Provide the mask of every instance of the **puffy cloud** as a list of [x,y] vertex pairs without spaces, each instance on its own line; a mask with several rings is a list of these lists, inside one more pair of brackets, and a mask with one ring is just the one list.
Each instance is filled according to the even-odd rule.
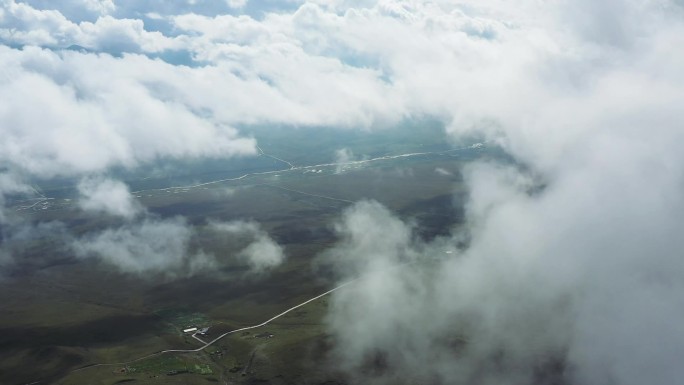
[[[117,7],[113,0],[64,0],[57,2],[46,0],[25,0],[20,2],[32,7],[41,10],[53,10],[58,11],[70,20],[74,20],[81,21],[85,19],[111,14],[116,11]],[[10,1],[6,3],[12,4]]]
[[[517,26],[528,33],[527,43],[512,32],[487,42],[468,58],[480,61],[472,70],[472,78],[455,83],[464,65],[456,66],[446,84],[459,85],[452,93],[454,120],[449,128],[456,136],[473,128],[491,134],[518,162],[516,167],[474,163],[464,171],[471,193],[467,203],[466,231],[456,233],[448,240],[379,243],[383,251],[363,248],[364,238],[345,237],[335,255],[346,256],[361,273],[381,255],[387,267],[400,255],[415,254],[424,262],[362,276],[357,287],[336,293],[330,321],[331,330],[339,337],[338,356],[352,373],[367,373],[370,364],[378,382],[395,383],[401,380],[475,383],[674,384],[684,375],[672,358],[684,349],[681,326],[674,321],[684,315],[677,298],[684,296],[682,246],[684,163],[679,145],[682,141],[682,110],[676,107],[684,95],[681,71],[676,70],[684,56],[668,54],[681,42],[683,23],[662,12],[657,4],[647,2],[618,17],[615,39],[587,39],[579,25],[568,32],[543,24]],[[400,226],[386,226],[387,215],[366,215],[352,211],[357,218],[371,218],[371,225],[346,220],[348,228],[388,227],[388,240],[407,231]],[[644,21],[635,31],[618,27],[633,24],[636,9]],[[584,3],[583,12],[602,12]],[[476,55],[485,46],[492,50],[487,56]],[[681,11],[669,2],[668,8],[677,16]],[[347,335],[361,334],[365,339],[347,339]],[[551,44],[546,38],[553,36],[560,40]],[[473,90],[466,100],[463,89]]]
[[226,2],[230,8],[242,8],[247,4],[248,0],[226,0]]
[[72,244],[72,248],[81,258],[94,257],[114,266],[123,272],[141,275],[150,274],[162,274],[170,277],[177,276],[186,276],[215,266],[215,261],[213,257],[202,252],[192,253],[189,249],[189,244],[192,234],[192,230],[182,218],[161,220],[150,218],[146,218],[140,221],[127,223],[117,228],[110,228],[88,235],[76,240]]
[[253,272],[261,272],[278,266],[284,261],[285,257],[282,247],[275,242],[268,236],[261,235],[259,236],[238,254],[243,258],[247,260]]
[[107,213],[125,218],[130,219],[143,211],[143,207],[131,195],[127,185],[122,182],[109,179],[87,178],[79,182],[78,189],[81,196],[78,203],[83,210]]
[[[456,136],[475,128],[489,134],[519,162],[516,167],[474,163],[464,172],[471,192],[467,205],[467,231],[428,244],[395,242],[384,246],[384,252],[363,249],[363,240],[343,241],[335,255],[347,256],[346,250],[359,253],[349,258],[360,273],[379,255],[391,266],[397,255],[410,254],[437,260],[368,274],[354,288],[336,293],[330,320],[331,330],[339,337],[337,354],[350,373],[368,373],[368,366],[376,368],[376,380],[392,384],[402,380],[483,383],[570,383],[673,384],[684,375],[672,358],[684,349],[681,327],[674,321],[683,315],[677,299],[684,294],[680,228],[683,211],[684,165],[679,145],[682,141],[681,110],[676,107],[684,95],[684,80],[678,68],[684,56],[668,54],[681,42],[682,23],[661,12],[656,4],[647,2],[616,15],[613,37],[587,39],[583,25],[572,25],[569,34],[544,24],[526,29],[528,42],[516,39],[516,32],[497,35],[496,41],[482,43],[507,59],[499,64],[495,57],[466,56],[483,60],[471,71],[472,78],[457,82],[464,65],[454,67],[447,84],[454,85],[452,133]],[[356,215],[374,222],[361,228],[385,227],[386,215]],[[581,12],[602,12],[585,3]],[[665,7],[677,15],[682,11],[669,2]],[[399,226],[386,237],[406,232]],[[468,245],[462,252],[454,252],[455,245]],[[639,25],[636,29],[622,29],[619,25]],[[560,39],[552,44],[544,39],[552,36]],[[466,99],[462,89],[473,90]],[[349,340],[348,335],[365,336]]]
[[[133,52],[116,58],[103,53],[57,52],[28,46],[22,50],[0,47],[0,161],[13,172],[42,176],[100,173],[114,165],[129,167],[162,157],[221,156],[255,153],[252,139],[240,137],[231,125],[268,123],[365,128],[387,126],[406,118],[430,116],[443,120],[454,137],[477,129],[501,146],[519,163],[514,167],[478,163],[466,171],[470,192],[467,232],[424,244],[413,239],[411,229],[378,205],[366,202],[352,208],[337,227],[343,241],[329,254],[339,260],[340,272],[353,276],[368,270],[370,275],[334,297],[330,326],[340,338],[338,354],[344,367],[357,369],[369,360],[390,365],[375,374],[389,382],[416,378],[416,382],[551,383],[558,378],[571,383],[672,384],[684,376],[673,357],[681,356],[684,343],[680,326],[682,287],[681,241],[684,162],[681,154],[684,89],[684,27],[681,1],[500,1],[300,1],[291,12],[263,12],[258,16],[220,14],[203,0],[180,6],[125,1],[87,20],[75,20],[66,12],[7,0],[2,2],[0,37],[6,44],[55,48],[77,43],[96,51]],[[116,239],[132,239],[142,223],[92,238],[90,252],[97,255]],[[180,66],[149,58],[172,51],[189,53],[191,66]],[[154,10],[170,26],[163,32],[150,30],[138,17]],[[108,253],[112,260],[135,261],[139,245]],[[186,266],[187,258],[171,255],[171,266]],[[278,255],[274,248],[255,246],[260,255]],[[394,263],[431,259],[391,270]],[[455,245],[468,245],[459,253]]]
[[[404,223],[377,202],[365,201],[356,204],[347,209],[335,227],[341,239],[334,248],[326,252],[324,258],[337,267],[336,271],[342,274],[342,280],[361,276],[352,285],[334,294],[328,316],[329,331],[336,337],[334,352],[336,366],[365,381],[383,380],[389,383],[420,381],[436,375],[437,365],[446,365],[449,357],[440,356],[439,346],[433,343],[439,336],[448,342],[459,334],[437,329],[435,323],[445,322],[444,316],[431,296],[429,282],[421,269],[415,268],[413,263],[428,257],[413,239],[411,226]],[[374,379],[364,368],[370,365],[384,367],[387,371]],[[458,365],[454,361],[447,366]]]
[[[0,98],[6,101],[0,108],[0,128],[4,137],[0,141],[0,159],[10,167],[43,177],[105,171],[112,166],[130,167],[162,157],[225,157],[255,154],[254,139],[240,137],[236,130],[226,125],[200,117],[188,106],[157,93],[154,80],[145,81],[145,71],[167,72],[172,76],[177,72],[172,66],[143,57],[118,58],[69,52],[56,53],[34,48],[27,48],[21,51],[0,47],[7,77],[0,79]],[[103,67],[110,68],[110,75],[105,79],[98,72]]]
[[347,148],[342,148],[335,151],[335,160],[334,162],[338,164],[336,167],[336,173],[339,173],[345,170],[345,164],[355,160],[355,156],[351,150]]
[[15,45],[28,45],[48,47],[65,48],[74,45],[94,50],[117,53],[126,52],[158,52],[179,47],[175,40],[155,31],[150,32],[144,29],[143,21],[138,19],[115,18],[107,14],[107,3],[89,2],[88,9],[98,8],[103,15],[97,18],[94,22],[88,21],[74,22],[64,16],[59,10],[51,9],[40,10],[24,3],[18,3],[13,0],[3,0],[2,22],[0,26],[0,41]]
[[376,202],[372,201],[360,201],[347,210],[339,222],[334,225],[340,239],[338,245],[327,252],[327,258],[337,265],[339,270],[348,270],[346,275],[360,274],[364,272],[382,270],[408,259],[412,256],[405,252],[411,242],[411,227],[405,224],[392,215],[388,210]]
[[[496,96],[507,82],[528,80],[520,77],[521,71],[527,70],[529,56],[557,55],[558,44],[534,28],[522,32],[515,25],[521,16],[506,14],[502,21],[486,13],[468,12],[448,4],[386,1],[378,3],[359,4],[354,9],[340,2],[323,5],[305,2],[293,13],[267,13],[259,19],[244,15],[207,16],[199,13],[175,13],[170,19],[176,34],[172,37],[156,32],[147,32],[140,19],[105,16],[94,22],[83,22],[68,29],[78,30],[82,36],[74,40],[87,47],[102,51],[155,53],[171,50],[187,51],[195,58],[195,64],[210,63],[211,67],[180,68],[173,71],[183,73],[184,87],[180,89],[169,82],[168,68],[163,72],[164,96],[183,102],[195,111],[210,111],[213,116],[230,123],[255,123],[272,122],[296,125],[326,125],[348,127],[386,126],[406,118],[434,114],[447,120],[455,119],[455,112],[477,116],[490,111],[478,111],[472,99]],[[28,7],[24,14],[44,13],[61,20],[52,24],[64,24],[63,16],[57,10],[40,11],[18,2],[13,7]],[[39,27],[25,28],[18,26],[13,31],[41,31]],[[45,34],[55,37],[48,27]],[[36,45],[51,45],[36,41]]]
[[286,257],[282,247],[273,240],[261,227],[258,223],[245,221],[235,221],[231,222],[214,222],[210,223],[210,228],[216,232],[229,234],[239,237],[247,237],[249,244],[237,253],[238,257],[246,261],[253,273],[260,273],[278,266],[284,261]]
[[354,155],[352,151],[347,148],[343,148],[336,151],[335,152],[335,163],[345,163],[354,160]]
[[113,0],[82,0],[75,2],[79,5],[83,4],[82,5],[90,11],[99,13],[100,14],[105,14],[112,13],[116,9],[116,5],[115,5]]

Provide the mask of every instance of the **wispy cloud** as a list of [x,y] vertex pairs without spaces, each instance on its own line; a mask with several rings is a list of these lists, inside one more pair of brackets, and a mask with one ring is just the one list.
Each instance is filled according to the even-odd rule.
[[84,258],[93,257],[115,267],[123,272],[137,274],[143,276],[154,274],[160,274],[167,277],[182,276],[188,276],[197,272],[214,268],[216,264],[213,256],[204,253],[191,251],[189,245],[193,231],[182,218],[167,219],[166,220],[147,218],[142,220],[123,224],[119,227],[102,230],[74,240],[71,246],[78,256]]
[[270,237],[266,231],[264,231],[258,223],[250,221],[234,221],[230,222],[211,222],[209,226],[213,231],[236,237],[246,237],[248,244],[235,254],[241,259],[247,263],[252,273],[262,273],[278,266],[285,260],[286,256],[282,247]]

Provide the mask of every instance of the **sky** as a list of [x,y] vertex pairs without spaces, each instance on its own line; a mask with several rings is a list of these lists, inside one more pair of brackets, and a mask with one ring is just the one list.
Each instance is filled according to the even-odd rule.
[[[545,383],[538,365],[546,359],[563,361],[568,384],[678,384],[684,373],[678,358],[684,354],[684,257],[684,151],[684,108],[684,4],[681,0],[357,1],[124,1],[110,0],[30,1],[0,0],[0,205],[9,194],[31,191],[31,179],[63,177],[79,179],[80,209],[122,217],[123,225],[75,242],[82,255],[105,255],[126,271],[212,265],[211,255],[172,254],[172,258],[137,262],[139,233],[162,239],[144,252],[161,256],[169,233],[185,251],[190,231],[183,218],[157,219],[134,203],[126,186],[109,175],[114,167],[130,168],[167,158],[231,158],[257,155],[256,141],[239,127],[273,124],[290,127],[329,127],[345,130],[389,130],[402,121],[427,117],[443,122],[446,135],[455,138],[476,133],[506,149],[520,167],[478,162],[464,170],[469,191],[466,225],[446,238],[424,243],[413,236],[412,226],[375,202],[358,202],[341,215],[337,228],[340,242],[325,255],[337,263],[340,281],[365,274],[358,286],[335,294],[327,326],[340,339],[336,351],[341,366],[357,373],[367,358],[379,352],[397,370],[373,375],[366,383],[391,383],[399,378],[448,383],[516,384]],[[282,252],[255,223],[240,222],[215,229],[252,236],[255,242],[242,255],[268,254],[269,258],[251,262],[258,271],[283,261]],[[12,263],[12,241],[46,229],[21,227],[6,209],[0,212],[5,246],[0,251],[0,265]],[[468,341],[458,360],[453,359],[453,327],[461,324]],[[427,257],[436,268],[418,268]],[[467,249],[454,248],[466,238]],[[411,268],[388,268],[406,262]],[[342,338],[352,332],[365,338]],[[118,252],[101,252],[116,245]]]

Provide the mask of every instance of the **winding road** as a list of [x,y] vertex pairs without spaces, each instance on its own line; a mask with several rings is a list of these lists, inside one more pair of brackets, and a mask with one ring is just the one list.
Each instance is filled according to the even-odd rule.
[[[134,195],[158,191],[187,192],[187,190],[197,188],[218,184],[225,182],[236,181],[256,176],[265,175],[275,175],[282,173],[321,168],[360,165],[368,163],[420,156],[429,155],[442,155],[465,150],[478,148],[482,146],[482,142],[477,144],[442,151],[426,152],[418,152],[395,155],[388,155],[374,158],[343,162],[335,162],[301,166],[295,166],[291,163],[287,161],[266,153],[259,147],[257,146],[261,156],[266,156],[287,164],[289,168],[261,172],[247,173],[237,177],[221,179],[190,185],[173,186],[162,188],[144,189],[130,192]],[[33,209],[35,206],[53,199],[46,196],[38,191],[35,191],[42,197],[30,200],[36,202],[28,206],[21,206],[16,209],[17,211]],[[294,192],[344,202],[349,202],[349,201],[339,198],[313,194],[295,190],[288,190]]]
[[302,170],[307,170],[320,168],[344,166],[360,165],[368,163],[427,155],[442,155],[470,149],[478,148],[477,144],[474,145],[456,148],[442,151],[409,153],[396,155],[388,155],[374,158],[343,162],[335,162],[312,165],[300,166],[293,166],[291,163],[264,153],[260,148],[261,155],[268,156],[288,164],[291,168],[261,172],[247,173],[238,177],[221,179],[192,185],[176,186],[161,188],[139,190],[131,192],[131,194],[138,194],[147,192],[158,191],[183,190],[191,189],[231,181],[241,180],[253,176],[277,174],[287,172],[292,172]]
[[[107,366],[123,366],[149,358],[168,353],[192,353],[201,351],[214,344],[229,335],[243,331],[258,328],[264,326],[296,309],[321,298],[346,286],[358,280],[358,278],[346,282],[290,308],[282,312],[259,324],[244,327],[229,331],[220,335],[214,339],[195,349],[169,349],[160,351],[125,362],[109,363],[102,363],[85,366],[71,371],[70,373],[81,371],[89,368]],[[41,382],[35,382],[31,384],[36,384]]]

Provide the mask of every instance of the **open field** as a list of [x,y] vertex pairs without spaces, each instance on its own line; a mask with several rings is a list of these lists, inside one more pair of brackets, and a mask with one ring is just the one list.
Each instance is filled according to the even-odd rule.
[[[229,336],[202,352],[160,356],[127,365],[87,367],[94,364],[125,362],[166,349],[194,349],[202,344],[181,330],[190,325],[211,327],[207,336],[198,336],[206,341],[225,331],[259,323],[330,288],[334,278],[312,267],[317,255],[336,242],[332,225],[344,208],[361,199],[375,199],[416,224],[418,235],[428,238],[445,233],[462,219],[461,198],[466,194],[460,174],[461,167],[474,159],[501,156],[495,151],[480,148],[436,149],[440,152],[343,164],[327,164],[255,174],[245,178],[172,188],[162,187],[132,193],[150,212],[163,218],[183,215],[194,228],[192,247],[217,255],[221,265],[215,271],[186,278],[141,277],[126,275],[94,260],[81,260],[51,243],[49,237],[26,247],[20,263],[0,282],[0,299],[3,314],[0,320],[0,384],[49,383],[70,384],[223,383],[320,383],[340,380],[325,358],[330,342],[324,332],[325,298],[311,303],[265,327]],[[241,219],[256,220],[284,249],[289,259],[266,276],[245,276],[245,265],[234,258],[240,242],[222,239],[207,229],[208,220],[227,221]],[[34,222],[60,221],[76,236],[117,224],[115,219],[80,212],[68,190],[51,187],[55,197],[33,207],[19,201],[13,208]],[[283,149],[272,152],[283,159],[293,150]],[[389,149],[382,149],[372,155],[384,157]]]
[[[203,351],[195,353],[169,354],[157,356],[127,364],[84,368],[68,375],[59,382],[63,384],[81,384],[88,380],[90,384],[116,384],[124,381],[141,384],[166,383],[202,384],[210,382],[231,383],[243,382],[252,383],[294,383],[306,372],[310,381],[318,377],[323,381],[330,378],[324,357],[326,339],[322,322],[327,307],[326,298],[306,305],[264,327],[231,335]],[[216,326],[217,333],[222,329]]]

